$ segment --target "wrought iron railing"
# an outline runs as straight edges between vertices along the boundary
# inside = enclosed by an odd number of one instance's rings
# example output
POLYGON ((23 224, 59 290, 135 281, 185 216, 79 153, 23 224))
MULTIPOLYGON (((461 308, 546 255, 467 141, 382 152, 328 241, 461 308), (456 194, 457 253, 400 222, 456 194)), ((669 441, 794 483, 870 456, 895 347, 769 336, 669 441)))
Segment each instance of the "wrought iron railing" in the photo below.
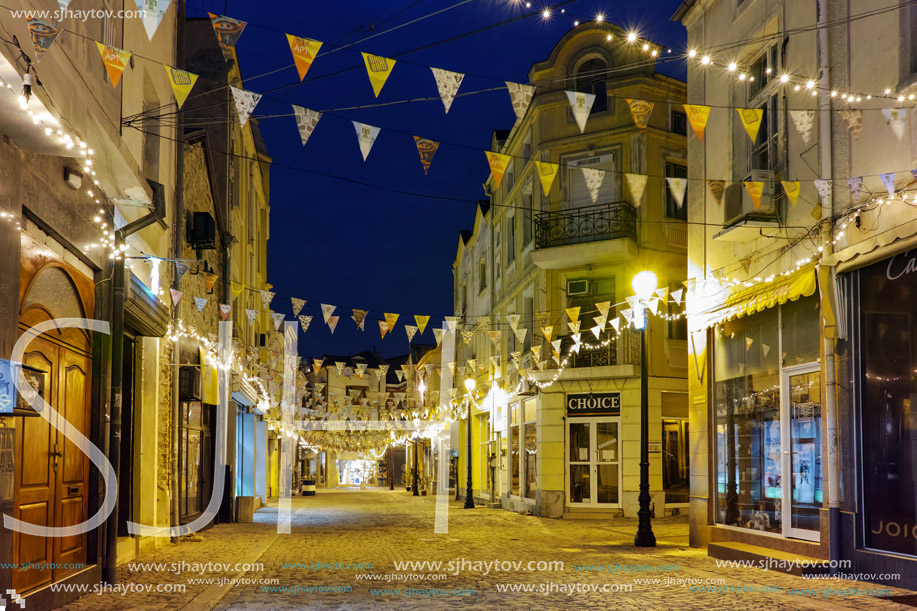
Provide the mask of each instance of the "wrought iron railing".
MULTIPOLYGON (((572 336, 568 335, 562 337, 561 350, 563 354, 570 354, 567 366, 576 368, 583 367, 594 367, 624 365, 639 365, 640 361, 639 346, 639 335, 635 332, 628 329, 616 335, 607 345, 592 349, 581 347, 579 353, 571 353, 570 349, 573 344, 572 336)), ((586 332, 581 335, 583 343, 594 345, 599 343, 591 333, 586 332)))
POLYGON ((616 202, 576 208, 571 210, 537 213, 534 218, 536 248, 547 248, 582 243, 624 238, 637 239, 636 220, 636 211, 628 202, 616 202))

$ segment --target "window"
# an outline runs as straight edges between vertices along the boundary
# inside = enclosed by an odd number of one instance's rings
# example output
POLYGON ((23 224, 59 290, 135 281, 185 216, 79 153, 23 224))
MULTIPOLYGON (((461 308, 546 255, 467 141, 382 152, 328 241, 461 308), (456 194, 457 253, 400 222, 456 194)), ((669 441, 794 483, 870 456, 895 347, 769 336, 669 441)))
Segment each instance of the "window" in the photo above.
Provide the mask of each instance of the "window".
POLYGON ((515 159, 511 158, 507 164, 504 176, 503 175, 502 183, 505 188, 505 193, 508 194, 510 193, 514 185, 515 163, 515 159))
POLYGON ((529 399, 524 402, 524 411, 523 415, 524 419, 523 429, 524 441, 524 453, 522 466, 525 476, 525 498, 535 500, 536 480, 536 460, 537 456, 536 427, 536 399, 529 399))
MULTIPOLYGON (((679 206, 667 183, 665 186, 666 192, 666 216, 678 220, 687 220, 687 207, 688 200, 686 191, 681 207, 679 206)), ((666 162, 666 177, 681 178, 687 178, 687 166, 676 163, 666 162)))
POLYGON ((671 132, 683 136, 687 136, 687 118, 686 114, 678 111, 672 111, 670 124, 671 132))
POLYGON ((507 238, 506 247, 506 256, 507 266, 515 261, 516 240, 515 219, 515 215, 509 215, 507 218, 506 234, 507 238))
POLYGON ((481 487, 481 491, 485 494, 489 495, 494 488, 494 482, 490 463, 491 445, 491 426, 489 413, 477 415, 476 419, 478 427, 479 451, 478 470, 479 468, 479 480, 481 487))
MULTIPOLYGON (((676 304, 670 296, 667 305, 667 314, 671 317, 677 316, 677 318, 671 319, 667 322, 667 337, 671 340, 687 340, 687 319, 683 314, 684 310, 683 306, 676 304)), ((669 294, 684 287, 680 283, 674 283, 669 285, 669 294)), ((684 291, 682 291, 682 304, 684 304, 684 291)))
POLYGON ((522 244, 523 248, 529 245, 532 241, 533 227, 533 191, 531 181, 526 186, 521 198, 523 212, 522 221, 523 225, 522 230, 522 244))
POLYGON ((684 419, 664 419, 662 423, 663 490, 666 496, 666 503, 689 503, 689 480, 688 421, 684 419))
POLYGON ((579 92, 590 93, 596 96, 590 113, 602 112, 607 110, 607 91, 606 87, 607 67, 606 62, 599 58, 594 58, 586 61, 580 65, 576 72, 576 79, 575 90, 579 92))
POLYGON ((754 61, 751 65, 748 72, 748 99, 751 100, 769 84, 777 69, 777 46, 772 46, 754 61))
POLYGON ((479 264, 479 292, 483 292, 487 286, 487 270, 486 259, 482 258, 479 264))
POLYGON ((578 160, 566 161, 567 165, 566 176, 570 201, 570 207, 574 208, 611 203, 622 200, 621 193, 620 155, 616 149, 612 151, 596 156, 578 160), (598 189, 597 196, 594 202, 591 193, 586 183, 582 167, 601 170, 605 172, 598 189))
POLYGON ((532 145, 532 133, 530 129, 526 134, 523 140, 522 149, 522 157, 525 162, 528 162, 532 157, 533 146, 532 145))
POLYGON ((777 94, 767 98, 760 107, 763 111, 762 120, 756 140, 751 149, 749 169, 768 170, 774 169, 779 134, 777 130, 778 123, 777 108, 777 94))
POLYGON ((510 444, 511 453, 510 460, 511 494, 515 496, 519 496, 520 484, 519 478, 520 476, 520 439, 519 435, 520 427, 520 423, 519 404, 511 405, 510 444))

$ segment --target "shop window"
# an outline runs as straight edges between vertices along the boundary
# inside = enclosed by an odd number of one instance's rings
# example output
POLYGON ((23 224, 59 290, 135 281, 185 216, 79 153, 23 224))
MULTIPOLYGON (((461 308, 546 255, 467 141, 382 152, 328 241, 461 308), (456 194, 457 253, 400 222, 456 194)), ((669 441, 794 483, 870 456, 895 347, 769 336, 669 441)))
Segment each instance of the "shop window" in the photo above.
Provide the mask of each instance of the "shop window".
POLYGON ((531 499, 535 499, 536 479, 536 461, 537 455, 536 432, 536 399, 529 399, 524 402, 524 427, 523 431, 524 437, 524 452, 522 468, 524 469, 525 477, 525 498, 531 499))
POLYGON ((662 421, 662 450, 663 472, 663 487, 666 503, 689 503, 689 477, 688 426, 687 420, 681 419, 667 419, 662 421))
POLYGON ((520 484, 520 470, 519 466, 520 460, 520 416, 519 412, 520 408, 519 404, 514 404, 511 408, 510 443, 511 452, 510 459, 511 494, 515 496, 519 496, 520 484))

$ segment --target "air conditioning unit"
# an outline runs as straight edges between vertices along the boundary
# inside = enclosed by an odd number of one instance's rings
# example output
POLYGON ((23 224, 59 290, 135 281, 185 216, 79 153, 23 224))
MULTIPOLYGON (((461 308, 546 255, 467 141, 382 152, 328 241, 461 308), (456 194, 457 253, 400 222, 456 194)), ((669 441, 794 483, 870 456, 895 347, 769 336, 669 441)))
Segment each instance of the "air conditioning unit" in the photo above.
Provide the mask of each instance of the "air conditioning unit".
POLYGON ((726 187, 724 195, 724 224, 728 226, 749 217, 759 220, 771 219, 776 220, 777 216, 777 200, 774 196, 774 172, 766 170, 752 170, 743 180, 732 183, 726 187), (759 205, 757 209, 745 186, 744 182, 763 182, 763 187, 759 205))
POLYGON ((581 279, 579 280, 572 280, 567 282, 567 296, 574 296, 589 295, 589 279, 581 279))

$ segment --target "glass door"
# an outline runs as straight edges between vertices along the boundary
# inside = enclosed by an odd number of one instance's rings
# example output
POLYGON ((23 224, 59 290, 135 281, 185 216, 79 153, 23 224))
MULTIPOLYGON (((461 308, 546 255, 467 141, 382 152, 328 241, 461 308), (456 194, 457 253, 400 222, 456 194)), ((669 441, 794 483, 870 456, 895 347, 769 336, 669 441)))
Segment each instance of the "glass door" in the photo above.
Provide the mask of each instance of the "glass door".
POLYGON ((587 420, 580 420, 572 421, 568 420, 568 499, 568 503, 572 505, 580 504, 591 505, 593 501, 591 471, 591 439, 592 423, 587 420))
POLYGON ((573 506, 607 507, 620 506, 620 482, 618 422, 616 418, 578 418, 568 420, 567 487, 567 504, 573 506))
POLYGON ((594 461, 593 470, 595 474, 595 504, 599 506, 610 506, 619 504, 618 425, 616 421, 603 420, 594 422, 594 461))
POLYGON ((783 512, 784 534, 791 537, 816 541, 820 538, 820 510, 823 502, 820 367, 817 363, 797 367, 785 368, 783 376, 783 439, 784 473, 790 474, 790 480, 783 490, 783 512))

